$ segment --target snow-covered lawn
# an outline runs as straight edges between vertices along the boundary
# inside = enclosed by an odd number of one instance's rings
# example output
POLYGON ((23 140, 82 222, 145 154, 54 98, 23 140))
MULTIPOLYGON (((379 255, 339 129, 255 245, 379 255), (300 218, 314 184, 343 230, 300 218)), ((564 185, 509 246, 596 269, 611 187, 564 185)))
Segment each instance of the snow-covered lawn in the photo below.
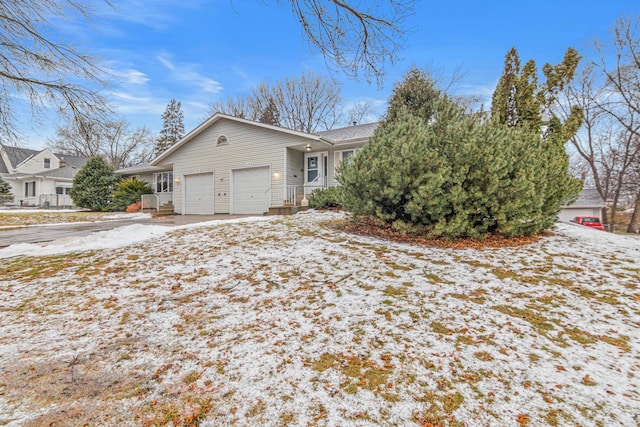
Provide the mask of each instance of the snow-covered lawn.
MULTIPOLYGON (((75 253, 70 242, 30 247, 29 255, 0 260, 0 425, 201 425, 220 426, 337 425, 510 426, 575 425, 636 426, 640 418, 640 240, 608 234, 578 226, 559 224, 555 234, 526 246, 494 249, 447 249, 390 242, 338 232, 329 225, 346 218, 340 214, 311 212, 292 216, 213 222, 155 232, 146 240, 120 248, 82 250, 86 241, 78 240, 75 253)), ((128 228, 129 239, 151 225, 128 228)), ((0 251, 0 257, 9 256, 10 247, 0 251)))

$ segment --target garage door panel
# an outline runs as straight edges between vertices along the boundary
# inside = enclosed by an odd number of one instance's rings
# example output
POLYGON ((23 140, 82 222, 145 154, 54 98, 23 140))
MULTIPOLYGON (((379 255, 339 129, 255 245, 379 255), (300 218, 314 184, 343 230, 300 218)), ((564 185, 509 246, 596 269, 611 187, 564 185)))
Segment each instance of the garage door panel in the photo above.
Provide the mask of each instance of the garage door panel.
POLYGON ((233 171, 233 187, 232 191, 233 197, 233 212, 237 214, 261 214, 268 209, 268 202, 270 199, 270 189, 271 185, 270 180, 270 167, 260 167, 258 168, 237 169, 233 171))
POLYGON ((196 214, 205 215, 214 213, 214 183, 213 174, 209 173, 207 174, 186 175, 184 180, 185 204, 185 214, 196 214))

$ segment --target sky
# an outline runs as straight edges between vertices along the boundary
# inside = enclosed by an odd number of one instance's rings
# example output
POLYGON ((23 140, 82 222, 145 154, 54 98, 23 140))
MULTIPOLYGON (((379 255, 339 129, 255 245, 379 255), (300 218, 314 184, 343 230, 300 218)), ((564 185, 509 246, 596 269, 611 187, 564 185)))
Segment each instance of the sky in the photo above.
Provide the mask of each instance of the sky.
MULTIPOLYGON (((403 23, 407 31, 399 61, 386 67, 387 73, 381 85, 351 80, 341 73, 327 67, 323 59, 307 42, 288 2, 273 0, 114 0, 112 9, 97 1, 91 22, 57 22, 57 27, 67 40, 83 51, 100 58, 104 67, 111 71, 117 80, 104 92, 118 113, 134 128, 145 126, 157 134, 162 127, 161 115, 171 99, 181 101, 187 133, 207 118, 209 105, 220 99, 248 94, 251 88, 261 82, 274 82, 310 71, 334 78, 340 85, 346 111, 354 102, 371 101, 374 110, 365 121, 375 121, 383 114, 393 86, 412 65, 430 69, 445 80, 458 69, 464 77, 453 89, 454 93, 480 96, 485 105, 489 106, 492 92, 501 73, 506 52, 515 45, 522 60, 534 59, 539 64, 559 62, 568 46, 575 47, 585 57, 593 57, 591 47, 595 38, 606 40, 617 18, 624 16, 640 17, 640 2, 629 0, 596 1, 592 0, 574 1, 541 0, 536 2, 479 2, 463 1, 451 2, 416 0, 414 13, 403 23)), ((33 127, 25 114, 21 126, 26 141, 21 145, 35 149, 42 148, 63 122, 52 115, 33 127)))

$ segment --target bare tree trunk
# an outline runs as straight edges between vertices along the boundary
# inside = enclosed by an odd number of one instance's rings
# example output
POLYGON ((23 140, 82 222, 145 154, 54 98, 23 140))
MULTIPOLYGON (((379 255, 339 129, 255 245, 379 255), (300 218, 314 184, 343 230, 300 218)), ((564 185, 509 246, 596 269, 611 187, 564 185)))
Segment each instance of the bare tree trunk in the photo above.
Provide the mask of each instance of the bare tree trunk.
POLYGON ((627 230, 627 233, 635 233, 640 232, 639 224, 638 222, 640 218, 640 191, 638 191, 635 201, 634 208, 627 230))

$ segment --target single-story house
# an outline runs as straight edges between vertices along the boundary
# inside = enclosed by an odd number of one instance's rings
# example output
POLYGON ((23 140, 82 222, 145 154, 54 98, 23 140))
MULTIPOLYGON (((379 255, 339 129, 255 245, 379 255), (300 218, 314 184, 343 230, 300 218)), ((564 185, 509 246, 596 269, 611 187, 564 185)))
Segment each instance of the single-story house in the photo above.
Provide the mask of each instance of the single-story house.
POLYGON ((287 205, 298 205, 315 189, 336 185, 335 172, 340 162, 351 156, 369 140, 379 123, 354 126, 310 134, 217 113, 205 121, 150 163, 116 171, 120 175, 144 180, 150 183, 154 191, 152 207, 171 204, 176 214, 262 214, 272 207, 287 205))
POLYGON ((39 151, 4 145, 0 145, 0 177, 11 185, 11 191, 14 196, 13 205, 45 207, 73 207, 73 202, 69 194, 75 176, 88 159, 84 157, 56 154, 48 149, 39 151))
POLYGON ((572 204, 567 206, 563 206, 559 214, 559 220, 564 221, 569 221, 577 216, 594 216, 602 219, 603 209, 606 209, 606 204, 596 189, 583 189, 579 196, 578 200, 572 204))

